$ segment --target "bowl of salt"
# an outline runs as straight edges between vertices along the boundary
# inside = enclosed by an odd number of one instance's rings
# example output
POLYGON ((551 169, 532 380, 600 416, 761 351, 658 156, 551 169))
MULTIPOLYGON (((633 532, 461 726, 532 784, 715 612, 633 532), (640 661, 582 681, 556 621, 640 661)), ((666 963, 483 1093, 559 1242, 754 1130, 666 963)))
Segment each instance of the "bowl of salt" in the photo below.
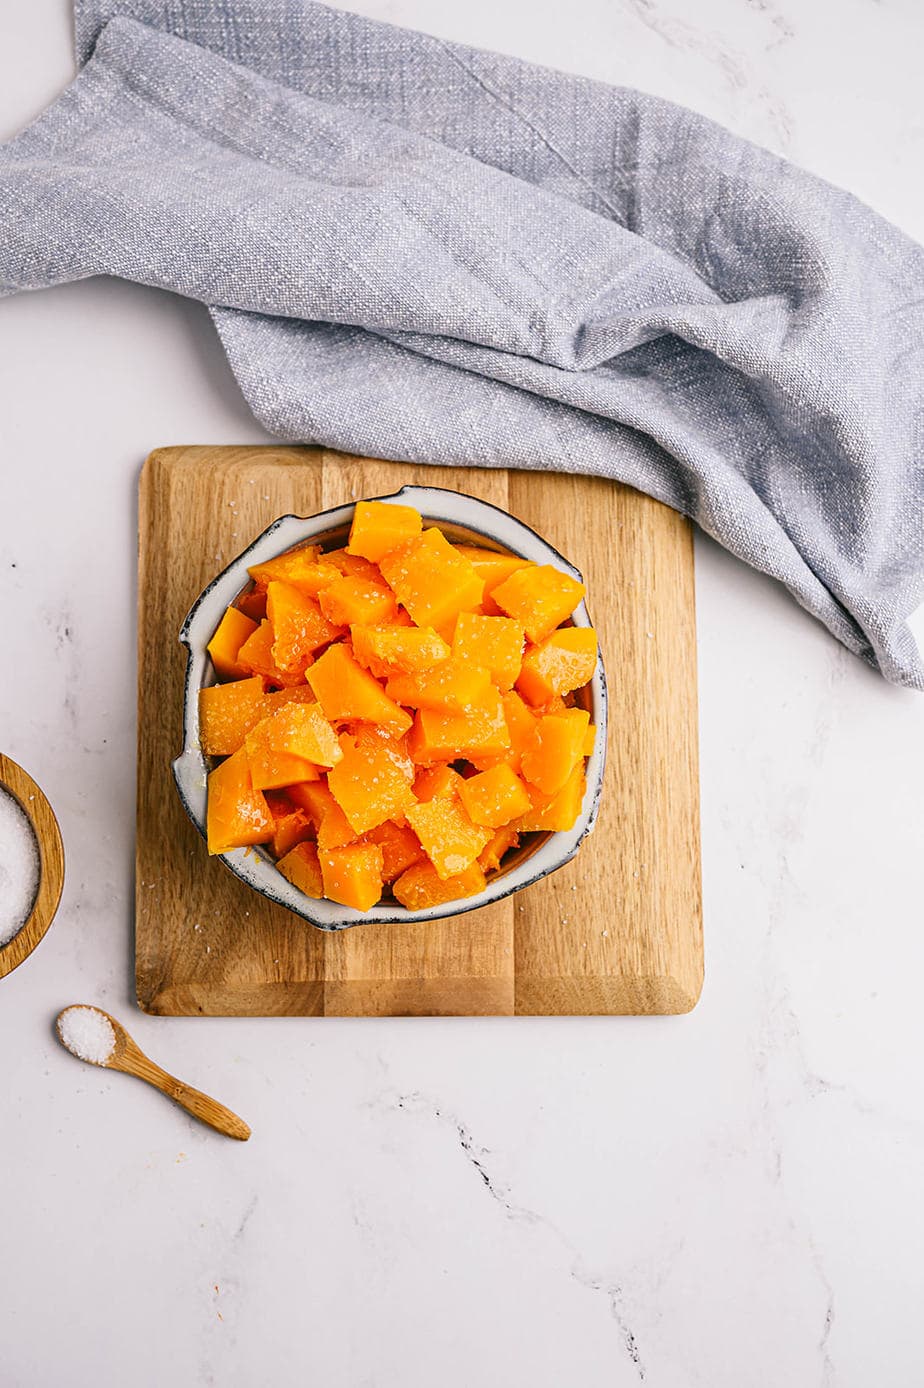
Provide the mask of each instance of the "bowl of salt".
POLYGON ((50 805, 40 788, 18 764, 0 753, 0 978, 11 972, 30 955, 45 934, 53 919, 60 899, 64 877, 64 855, 59 827, 50 805))

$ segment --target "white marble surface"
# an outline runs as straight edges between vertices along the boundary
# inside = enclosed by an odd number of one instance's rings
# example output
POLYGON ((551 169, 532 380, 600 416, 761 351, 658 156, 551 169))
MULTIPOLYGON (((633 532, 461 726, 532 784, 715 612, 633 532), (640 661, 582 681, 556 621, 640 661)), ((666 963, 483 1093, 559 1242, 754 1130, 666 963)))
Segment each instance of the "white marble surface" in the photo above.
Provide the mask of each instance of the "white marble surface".
MULTIPOLYGON (((155 444, 259 440, 201 309, 153 291, 102 280, 0 302, 0 568, 3 615, 0 744, 42 782, 61 816, 69 872, 59 919, 38 952, 0 987, 0 1385, 4 1388, 264 1388, 466 1388, 474 1386, 708 1388, 910 1387, 924 1381, 918 1321, 922 1302, 922 892, 924 698, 889 688, 842 650, 782 593, 704 541, 697 548, 707 983, 699 1008, 687 1019, 503 1021, 167 1021, 141 1017, 130 1004, 134 698, 134 490, 139 461, 155 444), (95 1000, 121 1016, 156 1057, 237 1107, 255 1128, 246 1147, 217 1139, 138 1084, 78 1065, 52 1041, 51 1019, 66 1002, 95 1000)), ((854 190, 924 241, 920 69, 924 16, 914 0, 576 0, 559 6, 478 0, 362 0, 365 12, 661 93, 698 108, 854 190)), ((66 0, 20 5, 0 5, 0 136, 11 134, 52 98, 72 73, 66 0)))

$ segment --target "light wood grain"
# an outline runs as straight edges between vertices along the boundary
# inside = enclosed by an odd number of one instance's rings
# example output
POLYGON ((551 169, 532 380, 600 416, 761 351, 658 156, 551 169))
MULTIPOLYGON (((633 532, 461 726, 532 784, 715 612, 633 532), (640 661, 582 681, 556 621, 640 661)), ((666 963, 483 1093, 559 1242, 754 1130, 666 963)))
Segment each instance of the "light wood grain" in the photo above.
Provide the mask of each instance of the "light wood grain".
POLYGON ((59 826, 48 800, 36 782, 17 763, 0 754, 0 783, 18 802, 32 825, 39 851, 40 875, 36 897, 30 914, 24 925, 10 941, 0 948, 0 977, 7 975, 29 956, 47 932, 57 911, 64 883, 64 853, 59 826))
POLYGON ((692 543, 688 523, 663 506, 616 484, 575 477, 425 467, 357 458, 318 449, 193 447, 160 450, 149 458, 142 475, 139 514, 139 736, 136 922, 136 973, 139 1004, 148 1011, 173 1015, 479 1015, 685 1012, 696 1003, 702 980, 692 543), (175 638, 187 610, 207 581, 276 517, 287 512, 303 515, 410 483, 454 487, 510 510, 545 536, 586 574, 590 612, 599 627, 611 694, 607 782, 599 825, 571 865, 524 892, 481 911, 424 926, 383 925, 326 935, 254 893, 206 853, 174 790, 169 764, 180 748, 184 653, 175 638))

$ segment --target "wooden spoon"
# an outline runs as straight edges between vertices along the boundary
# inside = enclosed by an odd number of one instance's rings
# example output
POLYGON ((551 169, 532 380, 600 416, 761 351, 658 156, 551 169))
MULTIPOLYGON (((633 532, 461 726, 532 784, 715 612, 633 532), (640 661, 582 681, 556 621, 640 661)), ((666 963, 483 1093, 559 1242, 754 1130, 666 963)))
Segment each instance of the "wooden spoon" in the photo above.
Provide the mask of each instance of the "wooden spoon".
POLYGON ((152 1085, 188 1111, 191 1115, 230 1137, 246 1142, 251 1135, 251 1128, 229 1109, 212 1098, 176 1079, 148 1058, 119 1022, 101 1008, 81 1004, 63 1009, 56 1019, 56 1030, 60 1041, 76 1058, 134 1076, 152 1085), (76 1010, 85 1008, 109 1022, 115 1038, 114 1047, 105 1059, 98 1060, 78 1053, 67 1040, 61 1022, 72 1008, 76 1010))

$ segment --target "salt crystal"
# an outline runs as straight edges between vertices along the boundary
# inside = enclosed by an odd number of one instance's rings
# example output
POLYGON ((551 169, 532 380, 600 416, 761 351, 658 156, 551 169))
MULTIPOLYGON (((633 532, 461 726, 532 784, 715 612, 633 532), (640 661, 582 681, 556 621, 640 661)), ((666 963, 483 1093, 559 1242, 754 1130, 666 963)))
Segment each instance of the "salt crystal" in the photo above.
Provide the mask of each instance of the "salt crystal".
POLYGON ((19 932, 31 913, 39 885, 40 863, 37 843, 30 820, 16 799, 6 791, 0 790, 0 946, 7 944, 19 932))
POLYGON ((115 1032, 107 1016, 97 1008, 84 1005, 77 1005, 65 1009, 58 1019, 58 1030, 61 1041, 70 1052, 79 1058, 92 1064, 103 1065, 109 1060, 115 1048, 116 1040, 115 1032))

